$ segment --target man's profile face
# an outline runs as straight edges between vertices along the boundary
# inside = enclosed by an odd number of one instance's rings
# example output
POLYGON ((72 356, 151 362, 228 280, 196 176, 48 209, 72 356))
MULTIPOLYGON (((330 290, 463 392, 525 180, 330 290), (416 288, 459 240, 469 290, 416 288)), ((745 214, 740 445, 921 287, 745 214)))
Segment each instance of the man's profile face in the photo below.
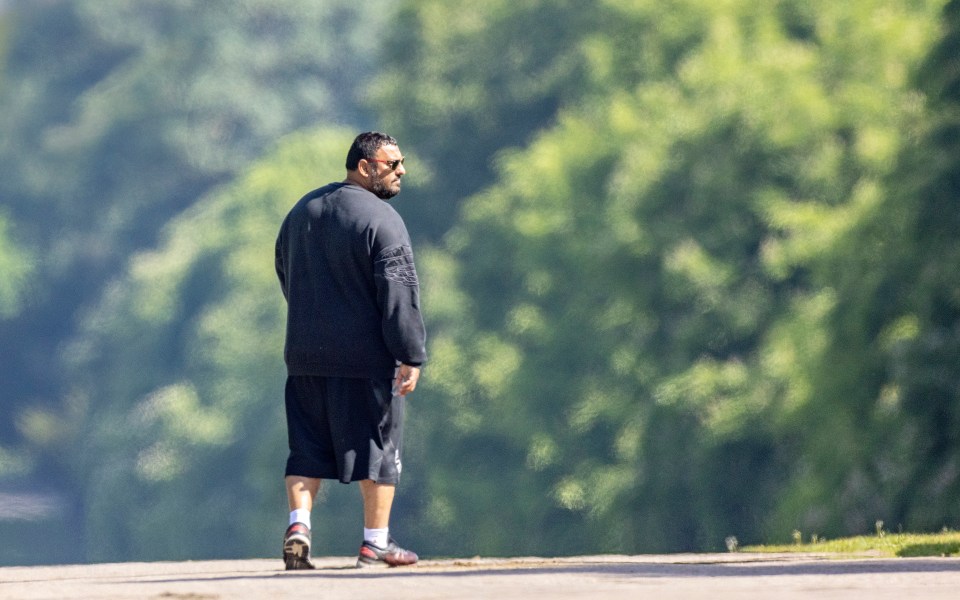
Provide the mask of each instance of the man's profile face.
POLYGON ((378 148, 375 158, 367 161, 369 165, 369 173, 366 179, 367 183, 367 189, 383 200, 389 199, 399 194, 401 187, 401 178, 406 172, 402 162, 403 157, 397 145, 385 145, 378 148), (390 168, 395 164, 396 168, 390 168))

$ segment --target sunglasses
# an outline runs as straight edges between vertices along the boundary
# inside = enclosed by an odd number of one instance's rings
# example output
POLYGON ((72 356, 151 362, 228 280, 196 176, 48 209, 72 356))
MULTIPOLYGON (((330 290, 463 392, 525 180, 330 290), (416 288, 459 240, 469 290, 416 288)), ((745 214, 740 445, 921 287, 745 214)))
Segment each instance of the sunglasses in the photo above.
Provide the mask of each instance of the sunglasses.
POLYGON ((364 159, 370 162, 374 162, 387 164, 390 170, 396 170, 398 166, 404 164, 405 157, 394 160, 372 159, 364 159))

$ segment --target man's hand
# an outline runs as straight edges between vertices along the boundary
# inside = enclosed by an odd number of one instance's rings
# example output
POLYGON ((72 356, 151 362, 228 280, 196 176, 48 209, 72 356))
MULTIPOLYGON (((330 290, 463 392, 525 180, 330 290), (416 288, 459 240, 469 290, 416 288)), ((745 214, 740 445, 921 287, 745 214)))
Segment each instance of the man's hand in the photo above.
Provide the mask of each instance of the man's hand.
POLYGON ((397 395, 404 396, 413 391, 417 384, 420 374, 421 368, 409 365, 401 364, 397 370, 397 374, 394 383, 394 390, 397 395))

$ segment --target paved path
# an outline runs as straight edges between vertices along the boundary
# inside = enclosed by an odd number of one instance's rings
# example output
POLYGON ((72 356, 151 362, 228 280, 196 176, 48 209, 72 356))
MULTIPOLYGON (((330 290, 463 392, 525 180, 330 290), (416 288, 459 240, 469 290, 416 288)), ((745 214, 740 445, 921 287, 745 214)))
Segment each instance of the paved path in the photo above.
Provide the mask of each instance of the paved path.
POLYGON ((735 554, 705 554, 577 557, 552 559, 537 558, 434 560, 406 569, 356 570, 350 558, 326 558, 316 561, 319 570, 308 572, 284 572, 278 559, 110 564, 0 568, 0 599, 176 599, 191 600, 281 598, 355 599, 359 598, 420 599, 445 598, 491 598, 499 600, 518 598, 655 598, 659 600, 690 599, 784 598, 837 599, 960 599, 960 558, 883 559, 875 558, 840 559, 813 555, 762 555, 739 553, 735 554))

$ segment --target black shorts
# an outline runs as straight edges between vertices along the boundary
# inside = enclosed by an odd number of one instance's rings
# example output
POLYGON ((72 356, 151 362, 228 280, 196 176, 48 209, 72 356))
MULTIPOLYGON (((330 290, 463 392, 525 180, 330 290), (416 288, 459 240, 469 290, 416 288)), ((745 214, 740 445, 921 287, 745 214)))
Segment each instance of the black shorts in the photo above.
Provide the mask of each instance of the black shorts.
POLYGON ((290 453, 287 461, 285 475, 338 480, 344 483, 367 479, 386 484, 398 484, 401 470, 401 456, 404 402, 403 396, 393 396, 391 379, 371 379, 307 376, 289 376, 286 385, 285 399, 290 453))

